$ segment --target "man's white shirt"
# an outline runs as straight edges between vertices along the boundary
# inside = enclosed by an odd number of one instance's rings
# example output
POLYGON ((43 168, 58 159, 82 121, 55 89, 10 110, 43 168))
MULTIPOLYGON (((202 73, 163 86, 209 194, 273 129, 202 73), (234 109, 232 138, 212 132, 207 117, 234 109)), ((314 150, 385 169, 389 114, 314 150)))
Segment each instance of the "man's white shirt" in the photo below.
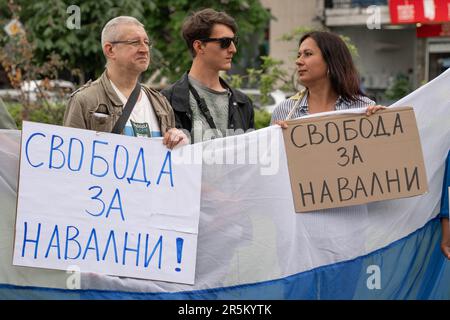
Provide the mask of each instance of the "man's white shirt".
MULTIPOLYGON (((141 88, 141 93, 139 97, 125 126, 123 133, 124 135, 133 136, 160 137, 162 136, 158 120, 150 101, 146 93, 141 88)), ((110 81, 112 86, 119 98, 125 106, 127 99, 114 84, 110 79, 110 81)))

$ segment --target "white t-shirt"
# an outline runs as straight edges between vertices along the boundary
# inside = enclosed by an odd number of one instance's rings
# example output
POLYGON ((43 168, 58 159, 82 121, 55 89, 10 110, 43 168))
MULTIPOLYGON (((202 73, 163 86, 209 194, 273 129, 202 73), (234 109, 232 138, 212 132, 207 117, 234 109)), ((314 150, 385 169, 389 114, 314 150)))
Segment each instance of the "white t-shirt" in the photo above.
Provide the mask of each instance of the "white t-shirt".
MULTIPOLYGON (((146 93, 141 88, 141 93, 124 128, 123 134, 129 136, 159 137, 162 137, 161 132, 158 120, 150 101, 146 93)), ((113 83, 110 79, 110 81, 112 86, 121 101, 125 106, 127 99, 113 83)))

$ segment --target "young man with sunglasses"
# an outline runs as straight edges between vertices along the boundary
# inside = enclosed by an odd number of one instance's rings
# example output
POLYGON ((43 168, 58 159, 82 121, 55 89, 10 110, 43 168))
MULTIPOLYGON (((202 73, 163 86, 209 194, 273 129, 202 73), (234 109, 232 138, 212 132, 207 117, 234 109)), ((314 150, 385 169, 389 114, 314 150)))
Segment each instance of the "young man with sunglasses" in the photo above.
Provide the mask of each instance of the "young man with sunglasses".
POLYGON ((142 86, 137 86, 140 75, 148 68, 150 61, 150 51, 151 45, 143 25, 136 18, 125 16, 120 16, 109 21, 103 29, 101 37, 102 49, 107 61, 106 69, 99 79, 88 83, 73 93, 68 103, 64 117, 64 125, 79 128, 104 132, 111 132, 116 129, 118 133, 133 136, 156 137, 164 136, 163 143, 171 149, 180 142, 187 143, 188 139, 182 131, 175 128, 175 120, 173 112, 166 98, 155 90, 142 86), (125 107, 129 100, 134 100, 132 96, 137 99, 128 115, 121 116, 129 106, 125 107), (117 130, 117 122, 123 122, 122 126, 117 130), (132 94, 136 87, 134 95, 132 94))
POLYGON ((228 71, 231 67, 232 59, 237 50, 237 26, 235 20, 224 12, 218 12, 212 9, 205 9, 194 13, 185 20, 182 29, 182 34, 193 57, 191 69, 183 75, 181 79, 161 92, 166 96, 175 112, 177 127, 185 129, 191 136, 191 141, 196 142, 241 133, 254 128, 254 113, 252 101, 243 93, 230 87, 219 75, 219 71, 228 71))

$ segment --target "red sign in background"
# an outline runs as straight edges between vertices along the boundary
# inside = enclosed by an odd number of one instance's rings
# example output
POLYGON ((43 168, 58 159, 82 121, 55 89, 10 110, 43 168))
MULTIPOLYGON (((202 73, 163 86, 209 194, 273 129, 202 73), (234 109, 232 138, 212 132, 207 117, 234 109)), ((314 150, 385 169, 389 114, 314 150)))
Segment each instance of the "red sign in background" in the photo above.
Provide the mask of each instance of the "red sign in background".
POLYGON ((450 0, 389 0, 389 9, 392 24, 425 23, 428 24, 446 22, 450 21, 450 0))
POLYGON ((450 23, 445 23, 441 24, 426 24, 416 28, 416 36, 420 38, 427 37, 450 37, 450 23))

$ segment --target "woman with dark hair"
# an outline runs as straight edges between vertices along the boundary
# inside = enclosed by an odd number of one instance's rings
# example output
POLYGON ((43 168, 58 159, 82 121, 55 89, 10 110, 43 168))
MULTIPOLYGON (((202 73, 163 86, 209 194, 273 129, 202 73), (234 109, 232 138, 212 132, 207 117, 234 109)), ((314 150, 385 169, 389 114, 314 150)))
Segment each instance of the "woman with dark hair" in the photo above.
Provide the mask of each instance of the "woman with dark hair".
POLYGON ((386 107, 374 105, 376 103, 364 95, 360 88, 360 80, 350 53, 345 43, 339 36, 329 32, 314 31, 306 34, 300 39, 298 53, 296 62, 297 68, 298 80, 306 89, 279 104, 275 109, 272 115, 271 124, 280 124, 283 128, 287 127, 285 120, 301 117, 308 114, 338 110, 367 107, 366 114, 370 115, 386 107))

